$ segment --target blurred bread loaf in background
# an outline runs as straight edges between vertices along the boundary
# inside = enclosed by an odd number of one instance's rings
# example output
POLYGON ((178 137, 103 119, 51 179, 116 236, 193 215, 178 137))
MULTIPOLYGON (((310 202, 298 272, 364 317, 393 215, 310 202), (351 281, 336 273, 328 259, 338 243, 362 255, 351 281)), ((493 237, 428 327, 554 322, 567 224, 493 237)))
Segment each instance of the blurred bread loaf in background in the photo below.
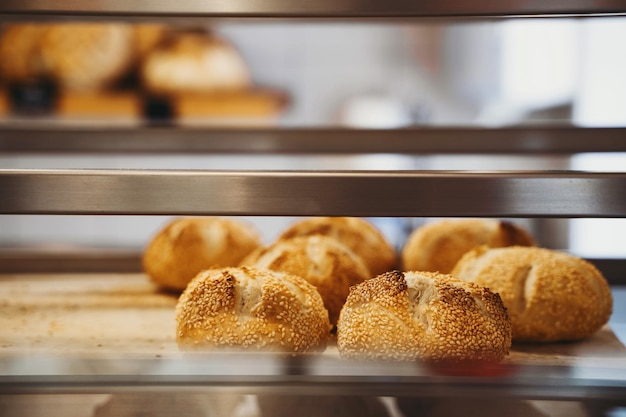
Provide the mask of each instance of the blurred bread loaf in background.
POLYGON ((216 124, 272 124, 290 101, 284 92, 254 84, 247 64, 235 45, 210 27, 187 27, 154 23, 76 22, 64 23, 15 23, 0 27, 0 85, 10 92, 8 114, 44 114, 67 119, 104 118, 112 119, 127 118, 134 120, 194 122, 216 124))
POLYGON ((193 93, 197 94, 246 90, 252 87, 251 75, 242 57, 235 47, 225 39, 212 32, 200 31, 175 31, 170 33, 158 42, 146 55, 141 65, 140 76, 144 89, 152 94, 161 95, 168 95, 180 93, 193 93))

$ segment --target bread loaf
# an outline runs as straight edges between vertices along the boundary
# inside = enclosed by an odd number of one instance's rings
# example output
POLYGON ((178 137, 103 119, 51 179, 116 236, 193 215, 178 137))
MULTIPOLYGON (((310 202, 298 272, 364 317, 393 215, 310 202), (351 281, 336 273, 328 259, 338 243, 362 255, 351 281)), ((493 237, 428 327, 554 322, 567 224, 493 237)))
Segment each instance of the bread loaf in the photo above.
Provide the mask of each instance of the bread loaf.
POLYGON ((43 34, 40 40, 40 53, 45 73, 59 84, 63 89, 87 91, 101 90, 109 87, 127 73, 135 60, 134 33, 131 25, 119 23, 71 23, 69 24, 51 24, 43 34))
POLYGON ((414 230, 410 235, 401 253, 403 270, 432 271, 444 273, 450 273, 458 260, 468 251, 480 245, 487 245, 491 247, 502 247, 515 245, 524 246, 534 246, 535 243, 531 235, 520 226, 512 223, 502 221, 486 219, 465 219, 461 220, 444 220, 430 222, 414 230))
POLYGON ((316 287, 321 296, 328 311, 331 324, 336 324, 341 309, 349 292, 349 288, 369 278, 369 271, 361 258, 353 253, 350 249, 335 239, 326 236, 314 235, 281 240, 262 250, 254 252, 255 259, 247 259, 244 264, 251 265, 260 268, 290 273, 301 277, 316 287))
POLYGON ((508 354, 511 343, 511 328, 507 313, 498 295, 480 286, 459 280, 449 275, 427 272, 406 272, 392 271, 366 281, 352 288, 340 315, 337 327, 337 338, 339 351, 342 356, 347 357, 393 360, 458 361, 481 361, 498 362, 508 354))
POLYGON ((194 278, 179 298, 176 311, 178 345, 184 349, 214 350, 218 349, 275 351, 295 353, 320 351, 325 348, 330 330, 328 315, 320 295, 313 286, 298 276, 279 272, 245 267, 237 267, 204 270, 194 278))
POLYGON ((293 224, 282 233, 279 239, 289 239, 297 236, 320 235, 328 236, 336 239, 348 247, 355 253, 360 256, 368 267, 371 278, 372 277, 395 268, 397 263, 397 255, 394 249, 379 230, 370 223, 364 219, 355 217, 314 217, 302 220, 293 224))
POLYGON ((214 34, 210 34, 202 32, 176 32, 167 37, 157 46, 147 54, 140 71, 143 85, 146 90, 152 94, 165 96, 182 93, 209 93, 247 90, 251 85, 251 78, 248 68, 239 52, 230 43, 214 34))
POLYGON ((548 342, 581 339, 591 335, 607 323, 612 311, 612 297, 610 289, 602 274, 589 262, 568 254, 547 249, 526 247, 490 248, 482 247, 468 252, 458 263, 452 273, 461 279, 488 287, 493 291, 499 293, 511 317, 514 341, 548 342))
POLYGON ((250 225, 246 223, 229 219, 216 217, 200 217, 196 218, 178 218, 173 220, 157 233, 148 244, 144 252, 142 261, 144 270, 152 280, 161 286, 175 290, 183 290, 195 275, 207 268, 214 267, 237 266, 244 257, 261 245, 261 238, 258 232, 250 225))

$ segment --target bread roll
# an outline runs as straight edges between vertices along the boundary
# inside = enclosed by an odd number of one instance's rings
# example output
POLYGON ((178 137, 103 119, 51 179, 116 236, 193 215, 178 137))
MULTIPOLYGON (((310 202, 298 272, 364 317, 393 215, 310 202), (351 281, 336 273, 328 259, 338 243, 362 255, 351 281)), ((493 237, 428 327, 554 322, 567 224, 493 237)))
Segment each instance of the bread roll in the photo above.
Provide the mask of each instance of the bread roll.
POLYGON ((143 255, 143 267, 145 271, 152 280, 161 286, 175 290, 183 290, 195 275, 207 268, 214 267, 237 266, 246 255, 261 245, 261 238, 257 231, 249 224, 233 220, 216 217, 204 217, 202 218, 179 218, 172 221, 156 234, 148 244, 143 255))
POLYGON ((162 42, 146 56, 141 69, 141 78, 145 89, 155 95, 171 95, 181 93, 207 93, 244 90, 250 87, 251 79, 248 68, 237 50, 229 43, 216 35, 202 32, 179 32, 171 35, 162 42))
POLYGON ((322 235, 333 237, 348 247, 363 259, 369 270, 370 277, 372 277, 395 268, 397 263, 397 255, 394 249, 379 230, 366 220, 355 217, 315 217, 302 220, 292 225, 282 233, 279 239, 289 239, 297 236, 322 235))
POLYGON ((411 360, 420 359, 431 362, 481 361, 498 362, 508 354, 511 343, 511 326, 505 309, 499 296, 487 289, 471 283, 461 281, 449 275, 427 272, 406 272, 392 271, 366 281, 352 288, 340 315, 337 327, 338 348, 341 356, 348 357, 394 360, 411 360))
POLYGON ((314 286, 297 276, 280 272, 243 267, 205 270, 196 276, 181 295, 176 308, 177 340, 179 347, 186 349, 214 350, 219 349, 246 349, 297 353, 324 350, 330 329, 328 315, 321 297, 314 286))
POLYGON ((362 259, 340 242, 327 236, 313 235, 280 240, 262 251, 254 252, 257 259, 246 259, 246 263, 255 267, 290 273, 300 276, 316 287, 320 294, 328 311, 331 324, 336 324, 341 309, 349 292, 349 288, 369 278, 369 272, 362 259))
POLYGON ((534 246, 535 242, 528 232, 516 224, 502 221, 485 219, 466 219, 462 220, 445 220, 428 223, 414 230, 409 237, 401 253, 403 270, 431 271, 445 273, 450 273, 458 260, 468 251, 480 245, 487 245, 491 247, 501 247, 517 245, 522 246, 534 246))
POLYGON ((134 45, 134 33, 131 25, 118 23, 70 23, 68 24, 51 24, 43 34, 40 41, 40 50, 42 62, 46 74, 56 81, 62 88, 70 90, 92 91, 105 89, 125 75, 133 63, 135 50, 134 45))
POLYGON ((452 273, 461 279, 488 287, 493 291, 499 293, 511 317, 514 341, 546 342, 581 339, 589 336, 606 324, 612 312, 612 297, 610 289, 602 274, 589 262, 565 253, 542 248, 514 247, 490 249, 486 247, 480 247, 466 254, 457 264, 452 273))

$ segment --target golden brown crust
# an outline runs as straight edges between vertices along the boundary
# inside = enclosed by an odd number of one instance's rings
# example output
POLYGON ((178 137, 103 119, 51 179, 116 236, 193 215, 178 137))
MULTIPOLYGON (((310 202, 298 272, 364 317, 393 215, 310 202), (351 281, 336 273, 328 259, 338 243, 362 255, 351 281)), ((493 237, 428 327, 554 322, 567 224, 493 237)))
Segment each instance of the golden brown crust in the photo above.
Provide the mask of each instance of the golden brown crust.
POLYGON ((158 45, 147 54, 140 71, 143 84, 146 89, 153 94, 168 95, 183 93, 209 93, 247 90, 251 85, 251 78, 247 66, 242 57, 232 44, 214 34, 190 31, 171 32, 159 45, 158 45))
POLYGON ((331 324, 336 324, 341 309, 347 297, 350 287, 359 283, 369 278, 369 272, 362 259, 352 252, 349 248, 333 238, 319 235, 303 236, 290 239, 279 240, 269 247, 259 251, 255 251, 248 264, 259 268, 290 273, 301 277, 316 287, 320 294, 328 311, 331 324))
POLYGON ((294 275, 273 271, 244 267, 230 267, 203 271, 195 277, 182 294, 178 302, 176 311, 177 331, 177 342, 181 348, 206 350, 223 349, 247 349, 286 352, 303 352, 320 351, 325 348, 330 328, 327 313, 320 295, 314 287, 303 279, 294 275))
POLYGON ((213 267, 236 266, 248 254, 261 245, 261 238, 257 231, 247 224, 239 221, 216 217, 206 217, 204 218, 179 218, 172 221, 156 234, 147 246, 144 252, 142 261, 144 270, 153 281, 162 286, 176 290, 183 290, 195 275, 201 271, 213 267))
POLYGON ((74 90, 100 90, 110 86, 124 75, 132 65, 135 58, 134 35, 131 25, 116 23, 70 23, 68 24, 51 24, 43 34, 40 41, 42 63, 46 73, 56 81, 64 88, 74 90))
POLYGON ((530 234, 518 225, 508 222, 486 219, 465 219, 461 220, 445 220, 428 223, 414 230, 409 237, 401 253, 403 270, 436 271, 443 273, 450 273, 458 260, 468 251, 478 246, 485 245, 492 247, 501 247, 517 245, 522 246, 534 246, 535 242, 530 234))
POLYGON ((354 217, 314 217, 302 220, 292 225, 283 232, 279 239, 287 239, 299 236, 316 235, 321 235, 333 237, 348 247, 356 254, 361 257, 367 266, 372 277, 391 270, 397 267, 397 253, 379 230, 365 219, 354 217))
POLYGON ((420 359, 430 361, 500 361, 507 355, 511 344, 511 328, 507 313, 498 295, 480 286, 463 282, 449 275, 427 272, 407 272, 391 271, 353 287, 341 312, 337 328, 338 347, 342 356, 380 359, 407 360, 420 359))
POLYGON ((493 291, 499 293, 511 316, 514 340, 545 342, 582 339, 596 332, 607 322, 612 312, 612 297, 609 286, 600 272, 590 263, 582 259, 560 252, 541 248, 515 247, 492 249, 482 247, 465 254, 452 273, 462 279, 488 287, 493 291))

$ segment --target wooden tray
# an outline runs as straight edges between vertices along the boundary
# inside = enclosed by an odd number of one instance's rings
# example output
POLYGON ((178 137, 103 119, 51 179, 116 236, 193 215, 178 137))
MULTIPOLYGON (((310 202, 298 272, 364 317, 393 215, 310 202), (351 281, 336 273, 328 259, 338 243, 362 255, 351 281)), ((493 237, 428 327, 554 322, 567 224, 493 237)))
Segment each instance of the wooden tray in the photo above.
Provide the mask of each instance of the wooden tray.
MULTIPOLYGON (((74 355, 78 354, 97 357, 111 355, 139 355, 149 357, 180 354, 175 341, 175 308, 178 295, 161 291, 142 273, 98 274, 77 274, 10 274, 0 275, 0 357, 31 354, 74 355)), ((606 326, 590 338, 579 342, 540 344, 515 344, 505 363, 547 365, 568 365, 585 363, 591 366, 617 366, 626 369, 626 349, 609 327, 606 326)), ((331 347, 326 354, 335 355, 337 351, 331 347)))

